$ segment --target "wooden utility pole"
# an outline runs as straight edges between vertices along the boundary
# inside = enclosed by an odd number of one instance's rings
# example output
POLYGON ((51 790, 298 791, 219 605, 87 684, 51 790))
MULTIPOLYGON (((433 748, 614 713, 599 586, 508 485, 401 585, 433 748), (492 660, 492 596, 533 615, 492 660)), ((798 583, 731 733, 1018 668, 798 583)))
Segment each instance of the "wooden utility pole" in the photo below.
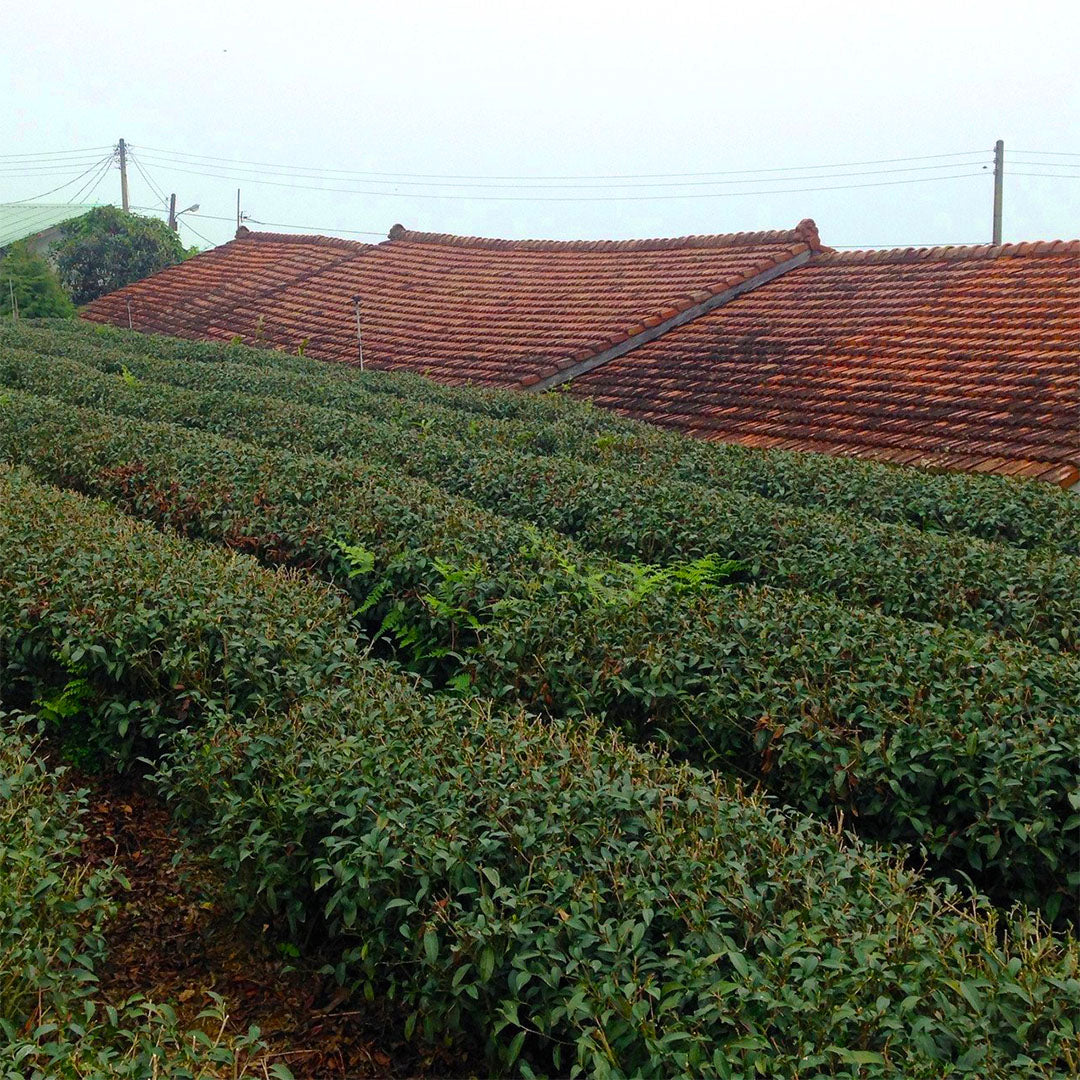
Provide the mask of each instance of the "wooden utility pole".
POLYGON ((240 229, 242 220, 241 203, 241 189, 237 188, 237 207, 236 216, 237 232, 240 229))
POLYGON ((1003 193, 1004 143, 1000 139, 995 143, 994 154, 994 193, 993 216, 993 237, 992 241, 995 246, 1002 244, 1002 215, 1003 193))
POLYGON ((124 212, 129 212, 129 201, 127 167, 127 154, 125 140, 121 137, 118 144, 118 151, 121 180, 122 208, 124 212))
POLYGON ((170 199, 168 221, 169 228, 174 232, 178 231, 178 227, 176 215, 176 194, 171 192, 170 199))

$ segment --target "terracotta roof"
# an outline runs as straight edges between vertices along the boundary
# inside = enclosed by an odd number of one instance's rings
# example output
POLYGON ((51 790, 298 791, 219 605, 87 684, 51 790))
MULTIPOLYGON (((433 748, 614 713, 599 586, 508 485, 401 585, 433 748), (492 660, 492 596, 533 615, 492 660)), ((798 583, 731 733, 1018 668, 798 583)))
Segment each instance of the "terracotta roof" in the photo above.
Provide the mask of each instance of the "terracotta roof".
POLYGON ((572 381, 570 391, 629 416, 681 429, 702 437, 756 446, 819 451, 946 468, 1031 476, 1068 486, 1080 475, 1080 240, 1002 246, 821 253, 777 280, 572 381))
POLYGON ((444 381, 539 389, 569 380, 571 391, 633 417, 718 440, 867 457, 936 467, 1023 474, 1066 485, 1077 481, 1080 445, 1080 241, 975 247, 835 253, 823 248, 812 220, 792 230, 632 241, 508 241, 391 229, 389 241, 373 245, 325 237, 239 232, 236 240, 90 304, 85 317, 135 328, 189 337, 245 340, 354 364, 357 356, 354 298, 361 298, 365 362, 374 367, 410 369, 444 381))
POLYGON ((619 354, 809 258, 820 245, 814 223, 805 220, 795 230, 633 241, 507 241, 414 232, 395 225, 388 241, 378 245, 240 231, 235 241, 96 301, 83 310, 86 318, 126 325, 129 300, 135 328, 192 337, 232 338, 292 349, 306 340, 306 355, 353 363, 357 354, 354 297, 361 297, 364 357, 371 366, 417 370, 445 381, 524 387, 595 358, 619 354))

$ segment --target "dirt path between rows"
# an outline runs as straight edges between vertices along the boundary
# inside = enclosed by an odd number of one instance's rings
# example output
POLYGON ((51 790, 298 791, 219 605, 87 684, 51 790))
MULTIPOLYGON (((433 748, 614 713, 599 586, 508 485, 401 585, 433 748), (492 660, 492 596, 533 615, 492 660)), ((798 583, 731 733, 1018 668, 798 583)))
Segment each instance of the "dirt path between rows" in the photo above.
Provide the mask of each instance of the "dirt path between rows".
POLYGON ((481 1064, 440 1050, 426 1051, 401 1039, 403 1017, 386 1005, 344 1002, 334 986, 316 973, 293 970, 259 926, 236 922, 224 901, 222 884, 208 867, 184 850, 165 807, 137 784, 120 778, 79 777, 79 784, 89 787, 85 856, 94 864, 114 862, 132 886, 117 893, 120 911, 107 928, 110 958, 100 977, 103 996, 112 1002, 137 993, 175 1006, 182 1022, 193 1026, 197 1013, 212 1002, 208 990, 223 996, 229 1015, 229 1030, 240 1034, 257 1025, 268 1049, 251 1074, 265 1076, 264 1066, 282 1063, 300 1080, 385 1077, 457 1077, 475 1075, 481 1064))

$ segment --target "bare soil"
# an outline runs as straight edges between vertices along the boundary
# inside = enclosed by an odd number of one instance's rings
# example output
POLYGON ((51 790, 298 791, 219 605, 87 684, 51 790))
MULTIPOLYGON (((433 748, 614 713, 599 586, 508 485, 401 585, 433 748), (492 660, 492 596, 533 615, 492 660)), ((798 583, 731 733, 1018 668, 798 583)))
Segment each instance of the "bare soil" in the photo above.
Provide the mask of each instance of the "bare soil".
POLYGON ((118 913, 107 928, 109 960, 100 974, 103 997, 114 1002, 136 993, 175 1006, 182 1023, 192 1026, 199 1011, 211 1003, 210 990, 222 996, 229 1014, 228 1029, 240 1034, 257 1025, 268 1049, 252 1070, 252 1075, 265 1076, 264 1066, 283 1063, 298 1080, 302 1078, 455 1077, 482 1075, 482 1062, 466 1054, 419 1046, 402 1038, 403 1016, 386 1003, 349 1002, 331 981, 286 959, 263 927, 235 919, 229 909, 225 887, 210 867, 184 848, 165 807, 137 782, 118 777, 82 776, 78 783, 90 789, 86 825, 89 835, 84 851, 91 864, 113 862, 130 883, 130 889, 117 888, 118 913))

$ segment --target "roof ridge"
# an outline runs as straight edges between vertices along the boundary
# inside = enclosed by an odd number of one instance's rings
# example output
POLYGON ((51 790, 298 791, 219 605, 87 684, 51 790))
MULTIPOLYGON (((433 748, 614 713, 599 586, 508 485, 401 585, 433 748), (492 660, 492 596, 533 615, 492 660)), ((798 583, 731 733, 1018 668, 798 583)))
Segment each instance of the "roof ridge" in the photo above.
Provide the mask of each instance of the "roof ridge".
POLYGON ((718 248, 762 245, 804 243, 813 251, 821 250, 817 227, 812 219, 804 219, 794 229, 720 234, 701 234, 678 237, 622 240, 546 240, 533 239, 512 240, 410 230, 399 224, 393 226, 388 234, 389 242, 398 241, 495 250, 578 251, 643 251, 694 248, 718 248))
POLYGON ((673 298, 663 306, 638 317, 636 321, 624 324, 602 338, 585 346, 569 357, 555 358, 542 371, 522 377, 517 384, 520 389, 545 390, 595 368, 665 334, 676 327, 692 321, 740 295, 762 286, 774 278, 805 263, 811 258, 812 252, 807 242, 797 242, 780 247, 778 252, 770 254, 742 273, 673 298))
POLYGON ((364 251, 374 248, 375 244, 318 234, 301 234, 254 231, 241 224, 235 235, 235 240, 283 242, 287 243, 291 242, 322 246, 341 247, 357 251, 364 251))
POLYGON ((1065 256, 1080 255, 1080 240, 1057 240, 1053 241, 1035 241, 997 245, 948 245, 936 247, 882 249, 868 249, 849 251, 816 250, 812 260, 813 264, 862 263, 899 263, 950 260, 1057 255, 1065 256))

